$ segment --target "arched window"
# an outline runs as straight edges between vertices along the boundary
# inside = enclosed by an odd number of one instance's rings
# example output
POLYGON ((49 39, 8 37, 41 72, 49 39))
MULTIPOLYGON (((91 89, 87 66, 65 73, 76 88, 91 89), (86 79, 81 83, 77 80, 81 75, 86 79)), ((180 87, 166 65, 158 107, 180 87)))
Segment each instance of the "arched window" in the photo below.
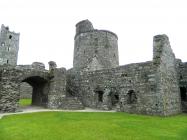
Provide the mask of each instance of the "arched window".
POLYGON ((136 95, 134 91, 135 90, 129 90, 127 94, 127 104, 131 104, 136 103, 137 99, 136 95))
POLYGON ((104 92, 101 90, 96 90, 95 92, 98 96, 98 102, 103 102, 103 96, 104 92))

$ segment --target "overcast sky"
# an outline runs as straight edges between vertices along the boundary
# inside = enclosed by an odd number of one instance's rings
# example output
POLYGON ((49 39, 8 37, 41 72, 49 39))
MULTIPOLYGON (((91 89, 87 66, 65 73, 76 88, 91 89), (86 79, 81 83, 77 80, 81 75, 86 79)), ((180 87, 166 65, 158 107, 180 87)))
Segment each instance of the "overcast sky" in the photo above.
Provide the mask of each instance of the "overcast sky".
POLYGON ((118 35, 118 39, 119 57, 120 65, 131 63, 148 61, 152 59, 152 52, 153 36, 159 34, 167 34, 169 37, 171 46, 177 58, 181 58, 183 61, 187 61, 187 0, 0 0, 0 23, 10 27, 10 31, 20 32, 20 42, 18 64, 30 64, 36 61, 45 63, 47 65, 48 61, 56 61, 58 67, 62 67, 71 68, 73 64, 73 50, 74 46, 75 24, 81 20, 88 19, 92 22, 94 28, 110 30, 118 35))

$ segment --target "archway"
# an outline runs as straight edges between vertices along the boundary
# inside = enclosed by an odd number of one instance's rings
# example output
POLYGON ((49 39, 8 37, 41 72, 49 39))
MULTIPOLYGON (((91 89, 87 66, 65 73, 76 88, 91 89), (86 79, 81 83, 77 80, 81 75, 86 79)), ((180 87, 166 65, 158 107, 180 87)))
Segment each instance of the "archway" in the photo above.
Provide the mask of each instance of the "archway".
POLYGON ((137 102, 137 97, 134 90, 129 90, 127 94, 127 104, 132 104, 137 102))
POLYGON ((186 101, 187 103, 187 92, 185 87, 180 87, 181 101, 186 101))
POLYGON ((181 99, 182 110, 183 112, 187 112, 187 91, 186 87, 180 87, 180 91, 181 99))
POLYGON ((96 90, 95 93, 96 93, 98 97, 97 96, 98 102, 102 103, 103 102, 103 98, 104 92, 101 90, 96 90))
POLYGON ((21 81, 21 82, 25 82, 32 86, 32 98, 31 105, 40 106, 46 107, 45 106, 47 105, 48 97, 48 81, 45 79, 39 76, 30 76, 32 77, 28 77, 21 81))

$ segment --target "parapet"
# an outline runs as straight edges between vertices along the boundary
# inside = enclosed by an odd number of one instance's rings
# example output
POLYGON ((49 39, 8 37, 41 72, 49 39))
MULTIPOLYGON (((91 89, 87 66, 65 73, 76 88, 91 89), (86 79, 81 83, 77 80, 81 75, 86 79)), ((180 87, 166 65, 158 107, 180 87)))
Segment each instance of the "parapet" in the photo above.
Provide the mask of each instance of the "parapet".
POLYGON ((32 68, 39 70, 45 70, 45 65, 43 63, 39 62, 33 62, 32 64, 32 68))
POLYGON ((110 31, 106 30, 102 30, 94 29, 93 25, 92 24, 89 20, 83 20, 79 22, 76 24, 76 33, 75 38, 81 34, 82 33, 94 33, 92 34, 96 33, 99 34, 103 34, 103 33, 108 35, 112 35, 111 36, 116 38, 117 40, 118 38, 118 36, 114 33, 110 31))

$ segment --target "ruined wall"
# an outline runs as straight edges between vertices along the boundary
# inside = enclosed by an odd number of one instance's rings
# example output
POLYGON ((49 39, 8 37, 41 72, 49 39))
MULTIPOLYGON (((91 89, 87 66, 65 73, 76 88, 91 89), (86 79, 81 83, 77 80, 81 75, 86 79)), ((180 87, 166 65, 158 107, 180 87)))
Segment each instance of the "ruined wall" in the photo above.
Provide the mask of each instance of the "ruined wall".
POLYGON ((111 68, 119 66, 118 50, 118 46, 117 41, 118 40, 117 36, 113 33, 109 31, 101 30, 94 30, 92 24, 87 20, 79 22, 76 26, 76 31, 77 29, 76 35, 74 41, 74 54, 73 67, 76 69, 83 69, 89 71, 99 70, 100 69, 111 68))
MULTIPOLYGON (((33 89, 31 84, 30 86, 30 84, 26 82, 22 82, 20 85, 20 98, 32 98, 33 89)), ((43 63, 39 62, 33 62, 32 65, 22 65, 22 66, 20 65, 16 67, 21 69, 25 70, 24 69, 28 70, 28 74, 30 71, 31 70, 35 69, 33 70, 45 71, 45 65, 43 63)), ((36 82, 37 84, 37 81, 36 82)))
POLYGON ((49 88, 48 103, 47 107, 49 108, 56 109, 83 109, 84 107, 80 101, 79 100, 79 99, 73 96, 68 96, 66 90, 66 69, 64 68, 50 68, 50 75, 49 88))
POLYGON ((67 80, 68 93, 78 96, 82 101, 85 106, 94 108, 103 109, 109 110, 116 107, 119 111, 123 111, 132 113, 151 114, 155 114, 159 115, 162 111, 158 105, 159 100, 156 94, 156 84, 155 76, 156 68, 152 62, 144 62, 146 63, 133 64, 117 67, 117 68, 102 70, 91 72, 81 71, 83 72, 76 71, 72 69, 68 71, 67 80), (99 94, 103 94, 101 99, 99 94))
POLYGON ((0 65, 7 64, 16 66, 17 62, 18 53, 19 47, 19 34, 14 32, 10 32, 8 27, 6 27, 3 25, 1 26, 0 39, 0 65))
POLYGON ((161 111, 162 109, 161 115, 167 115, 176 114, 181 112, 181 103, 180 96, 179 85, 178 81, 175 57, 170 46, 169 40, 167 36, 165 35, 158 35, 154 37, 153 52, 153 62, 157 69, 156 75, 157 85, 156 93, 159 99, 159 101, 158 105, 161 111))
POLYGON ((0 112, 14 112, 18 109, 19 105, 20 93, 20 85, 22 82, 26 82, 30 84, 33 88, 32 99, 32 105, 46 106, 47 102, 48 102, 47 97, 49 89, 48 88, 48 75, 49 73, 45 70, 40 70, 32 69, 32 67, 30 66, 16 66, 16 67, 9 65, 5 66, 1 66, 0 69, 0 112))
POLYGON ((187 62, 183 63, 182 63, 179 59, 177 64, 178 68, 177 66, 178 70, 178 76, 179 82, 180 94, 181 100, 182 110, 183 112, 187 112, 187 62))
POLYGON ((0 70, 0 112, 15 112, 19 105, 18 103, 20 95, 19 92, 19 85, 17 83, 17 75, 19 71, 15 69, 14 68, 9 66, 10 67, 2 67, 1 65, 0 70))
POLYGON ((50 108, 59 108, 63 99, 66 97, 66 69, 64 68, 53 68, 55 69, 51 69, 50 74, 50 81, 49 90, 48 101, 48 105, 46 105, 50 108))

